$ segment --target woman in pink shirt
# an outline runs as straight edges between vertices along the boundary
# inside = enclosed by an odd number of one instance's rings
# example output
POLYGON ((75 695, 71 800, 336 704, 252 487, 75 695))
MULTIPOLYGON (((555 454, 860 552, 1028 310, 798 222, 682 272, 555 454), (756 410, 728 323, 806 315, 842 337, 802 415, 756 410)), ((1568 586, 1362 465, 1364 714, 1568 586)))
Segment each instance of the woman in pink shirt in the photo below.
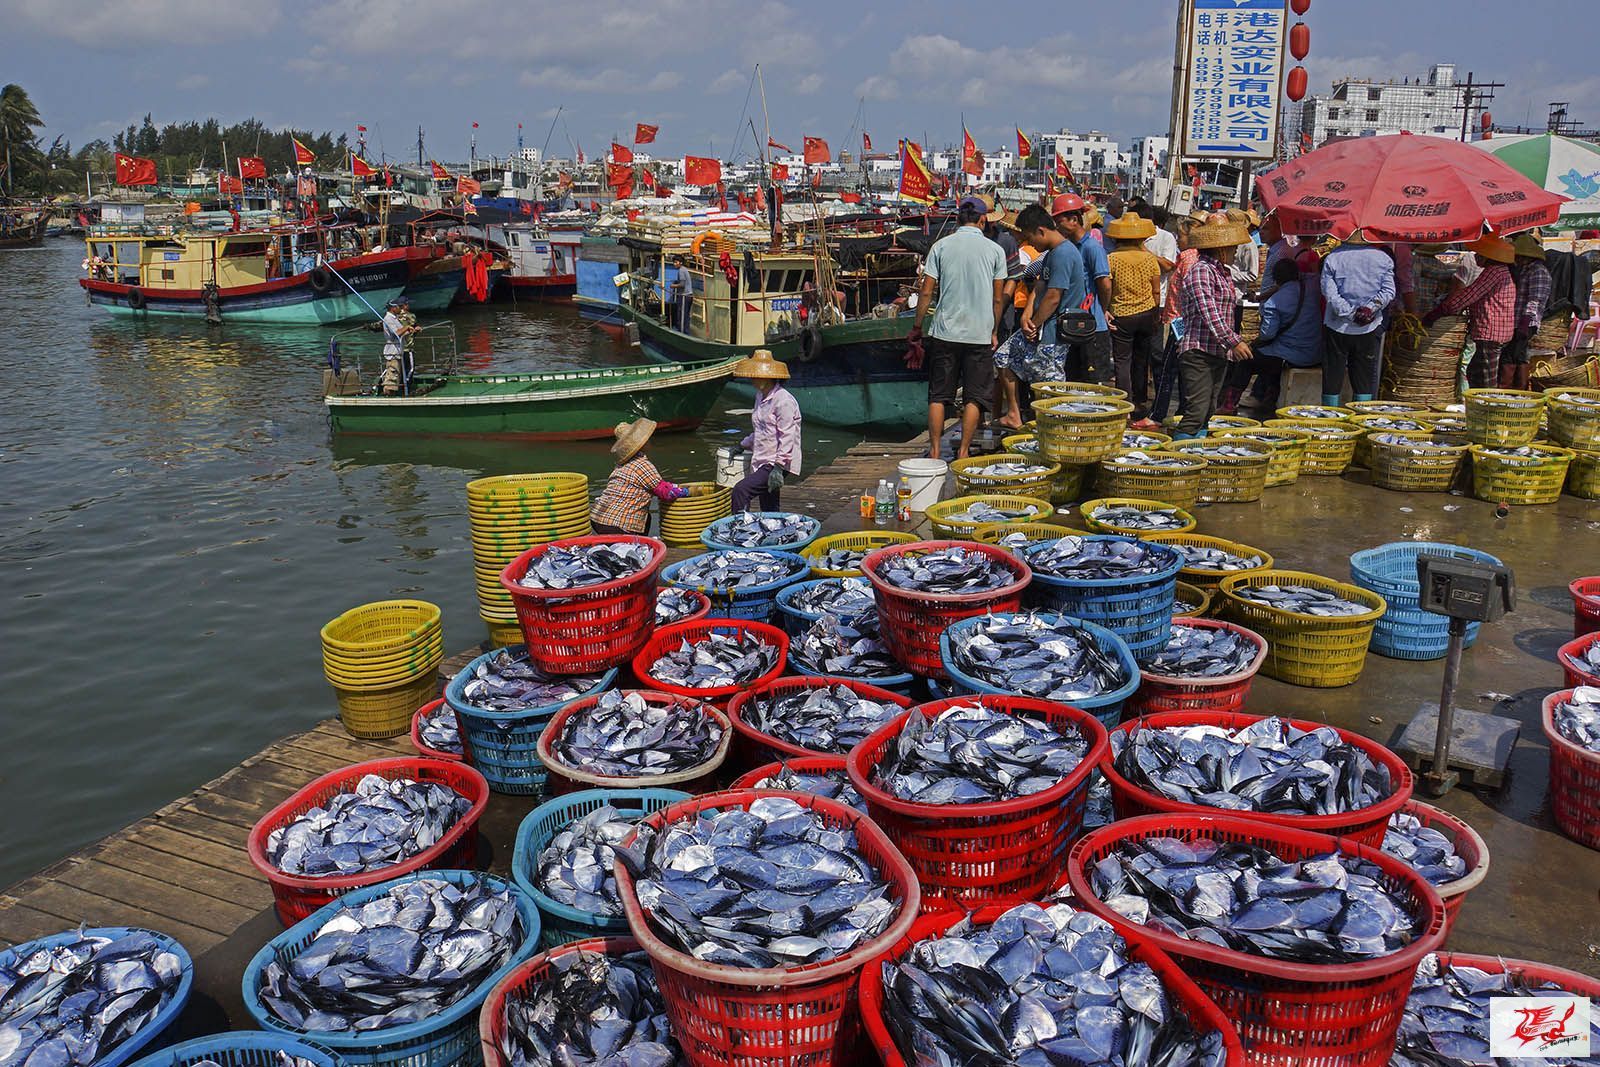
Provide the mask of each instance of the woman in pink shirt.
POLYGON ((779 492, 787 477, 800 473, 801 451, 801 417, 797 401, 780 383, 790 377, 787 365, 773 358, 769 350, 759 349, 735 366, 734 375, 753 382, 758 397, 752 412, 752 432, 739 446, 751 453, 751 472, 732 489, 732 507, 735 512, 748 511, 752 498, 756 498, 762 511, 779 511, 779 492))

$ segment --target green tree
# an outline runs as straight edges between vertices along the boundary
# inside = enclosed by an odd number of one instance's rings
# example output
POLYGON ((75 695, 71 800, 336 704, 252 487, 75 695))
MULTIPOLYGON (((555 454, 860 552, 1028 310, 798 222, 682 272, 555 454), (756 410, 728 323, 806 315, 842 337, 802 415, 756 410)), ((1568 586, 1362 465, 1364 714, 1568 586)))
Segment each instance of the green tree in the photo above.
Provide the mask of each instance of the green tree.
POLYGON ((5 163, 5 186, 8 190, 33 189, 42 184, 45 161, 44 153, 39 149, 39 136, 35 131, 45 124, 24 88, 15 84, 6 84, 0 91, 0 154, 0 162, 5 163))

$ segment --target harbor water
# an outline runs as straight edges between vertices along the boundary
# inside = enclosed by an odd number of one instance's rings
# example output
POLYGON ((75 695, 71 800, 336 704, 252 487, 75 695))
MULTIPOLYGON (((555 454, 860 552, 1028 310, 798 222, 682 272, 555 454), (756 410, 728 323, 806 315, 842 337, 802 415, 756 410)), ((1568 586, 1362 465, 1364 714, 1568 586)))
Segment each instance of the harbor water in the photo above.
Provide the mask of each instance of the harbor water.
MULTIPOLYGON (((8 385, 0 420, 0 554, 6 576, 0 625, 9 687, 0 700, 7 754, 0 773, 0 888, 185 794, 273 741, 337 713, 320 665, 318 627, 347 607, 390 597, 417 597, 442 606, 447 651, 480 642, 463 486, 474 477, 531 470, 582 470, 596 487, 610 469, 608 444, 331 437, 320 397, 321 371, 332 330, 116 319, 86 306, 77 283, 82 244, 55 238, 39 249, 0 251, 0 373, 8 385)), ((452 310, 466 370, 535 371, 643 362, 619 336, 582 320, 570 305, 497 305, 452 310)), ((712 478, 716 448, 746 431, 748 402, 728 394, 697 433, 659 435, 651 453, 667 478, 712 478)), ((860 439, 845 430, 811 426, 805 436, 807 468, 822 465, 860 439)))

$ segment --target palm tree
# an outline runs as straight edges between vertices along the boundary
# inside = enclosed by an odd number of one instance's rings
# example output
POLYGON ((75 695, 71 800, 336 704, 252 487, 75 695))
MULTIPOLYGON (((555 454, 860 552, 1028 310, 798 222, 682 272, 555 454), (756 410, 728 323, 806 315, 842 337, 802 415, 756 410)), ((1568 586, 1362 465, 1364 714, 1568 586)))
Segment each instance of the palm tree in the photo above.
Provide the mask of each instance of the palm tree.
POLYGON ((0 142, 8 188, 14 189, 19 174, 37 171, 42 168, 43 156, 38 147, 38 135, 33 131, 44 126, 44 122, 25 90, 17 84, 6 84, 0 91, 0 142))

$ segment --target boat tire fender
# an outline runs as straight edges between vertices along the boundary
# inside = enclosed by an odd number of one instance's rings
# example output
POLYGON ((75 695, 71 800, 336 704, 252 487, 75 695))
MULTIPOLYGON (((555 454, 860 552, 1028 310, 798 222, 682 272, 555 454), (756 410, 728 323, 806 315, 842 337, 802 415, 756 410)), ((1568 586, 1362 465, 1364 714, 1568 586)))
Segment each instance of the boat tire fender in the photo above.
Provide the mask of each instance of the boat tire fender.
POLYGON ((310 273, 308 281, 312 289, 319 293, 326 293, 331 289, 333 282, 333 277, 327 269, 319 266, 313 269, 310 273))
POLYGON ((821 356, 825 345, 820 324, 813 322, 803 328, 799 337, 800 361, 807 363, 813 362, 821 356))
POLYGON ((129 307, 135 310, 143 310, 146 306, 146 300, 145 296, 141 290, 137 288, 131 288, 126 292, 126 297, 129 307))

